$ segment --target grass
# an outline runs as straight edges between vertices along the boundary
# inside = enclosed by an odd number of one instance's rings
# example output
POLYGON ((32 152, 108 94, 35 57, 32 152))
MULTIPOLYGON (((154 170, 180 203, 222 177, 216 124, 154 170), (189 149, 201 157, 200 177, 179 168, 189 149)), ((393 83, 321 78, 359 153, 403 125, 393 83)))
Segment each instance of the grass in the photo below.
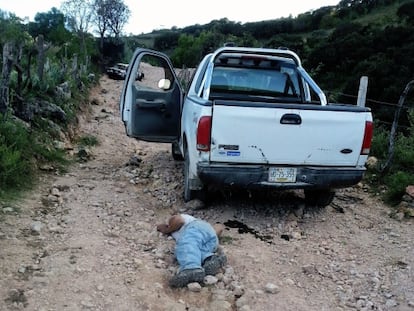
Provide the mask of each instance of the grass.
POLYGON ((85 135, 80 137, 79 137, 77 141, 77 144, 83 146, 87 146, 92 147, 90 146, 95 146, 99 145, 99 141, 98 141, 97 137, 96 137, 92 135, 85 135))

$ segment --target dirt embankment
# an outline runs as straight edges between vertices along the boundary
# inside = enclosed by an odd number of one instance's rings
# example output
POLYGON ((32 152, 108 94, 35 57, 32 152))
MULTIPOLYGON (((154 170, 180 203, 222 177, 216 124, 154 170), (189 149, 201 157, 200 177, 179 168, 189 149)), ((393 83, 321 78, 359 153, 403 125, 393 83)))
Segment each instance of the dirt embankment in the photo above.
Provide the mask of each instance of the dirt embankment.
POLYGON ((339 191, 333 203, 325 209, 317 211, 306 208, 300 193, 226 193, 219 195, 206 207, 195 201, 184 204, 182 200, 182 163, 172 160, 169 145, 144 143, 127 138, 117 110, 122 81, 104 79, 93 91, 91 97, 97 105, 90 105, 88 114, 81 116, 79 134, 96 136, 101 144, 92 149, 91 158, 86 162, 74 164, 65 175, 47 175, 37 189, 16 205, 2 206, 0 212, 0 310, 213 310, 316 310, 414 310, 414 233, 412 220, 397 221, 388 216, 389 209, 360 186, 339 191), (173 257, 174 241, 156 232, 155 225, 166 220, 171 213, 183 211, 214 223, 221 222, 227 227, 220 241, 229 263, 222 272, 199 287, 175 289, 168 288, 168 280, 177 267, 173 257))

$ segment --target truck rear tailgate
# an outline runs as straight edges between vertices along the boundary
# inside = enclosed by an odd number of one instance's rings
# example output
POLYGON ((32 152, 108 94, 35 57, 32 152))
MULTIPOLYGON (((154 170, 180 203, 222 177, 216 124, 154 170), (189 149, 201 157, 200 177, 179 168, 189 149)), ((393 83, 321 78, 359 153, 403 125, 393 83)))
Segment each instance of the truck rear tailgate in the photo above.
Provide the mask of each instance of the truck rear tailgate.
POLYGON ((356 166, 360 153, 367 114, 356 109, 340 109, 328 106, 292 105, 257 104, 253 105, 231 103, 224 101, 216 101, 213 106, 213 110, 210 160, 216 162, 289 165, 356 166))

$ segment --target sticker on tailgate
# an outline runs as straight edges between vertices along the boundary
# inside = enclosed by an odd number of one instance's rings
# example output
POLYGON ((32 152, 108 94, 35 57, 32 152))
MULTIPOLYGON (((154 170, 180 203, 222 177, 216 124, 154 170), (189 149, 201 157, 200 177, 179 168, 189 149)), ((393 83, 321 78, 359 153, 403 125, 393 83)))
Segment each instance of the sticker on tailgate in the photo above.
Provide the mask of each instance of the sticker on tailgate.
POLYGON ((241 153, 239 150, 239 145, 221 144, 218 147, 219 150, 218 153, 220 156, 234 157, 238 157, 242 154, 241 153))
POLYGON ((227 156, 232 156, 232 157, 236 156, 240 156, 240 151, 227 151, 227 156))
POLYGON ((239 150, 239 145, 231 145, 219 144, 218 148, 221 150, 221 149, 226 150, 239 150))

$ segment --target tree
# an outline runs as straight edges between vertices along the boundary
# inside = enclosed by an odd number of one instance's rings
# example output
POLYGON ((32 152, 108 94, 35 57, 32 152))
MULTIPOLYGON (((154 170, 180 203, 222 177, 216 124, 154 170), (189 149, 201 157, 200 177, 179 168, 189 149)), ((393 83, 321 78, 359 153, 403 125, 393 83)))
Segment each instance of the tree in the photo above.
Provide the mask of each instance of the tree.
POLYGON ((86 36, 91 27, 91 23, 93 15, 93 9, 92 0, 64 0, 61 6, 62 11, 66 14, 66 22, 68 27, 77 34, 81 42, 81 50, 86 57, 86 36))
POLYGON ((56 45, 63 44, 68 40, 68 36, 69 32, 65 28, 65 18, 64 14, 57 9, 53 7, 51 10, 45 13, 38 13, 35 15, 34 22, 30 22, 28 25, 28 30, 31 36, 35 38, 42 34, 45 40, 50 42, 54 42, 56 45))
POLYGON ((409 2, 400 6, 397 11, 397 16, 401 18, 404 18, 409 22, 413 24, 414 22, 414 2, 409 2))
POLYGON ((95 0, 93 4, 93 20, 95 25, 100 36, 100 48, 102 52, 104 45, 104 38, 106 33, 109 28, 110 5, 112 1, 110 0, 95 0))
MULTIPOLYGON (((20 62, 23 54, 23 49, 25 45, 31 46, 31 37, 25 32, 20 19, 13 14, 4 14, 0 9, 0 46, 2 46, 2 64, 0 82, 0 113, 4 114, 8 110, 10 102, 10 87, 11 75, 13 68, 18 70, 17 81, 22 81, 20 62)), ((18 97, 21 91, 20 89, 15 91, 14 95, 18 97)))
POLYGON ((118 38, 120 33, 121 33, 128 20, 130 16, 130 11, 127 5, 124 4, 123 0, 111 0, 113 1, 108 1, 108 16, 107 14, 110 29, 116 38, 118 38))

